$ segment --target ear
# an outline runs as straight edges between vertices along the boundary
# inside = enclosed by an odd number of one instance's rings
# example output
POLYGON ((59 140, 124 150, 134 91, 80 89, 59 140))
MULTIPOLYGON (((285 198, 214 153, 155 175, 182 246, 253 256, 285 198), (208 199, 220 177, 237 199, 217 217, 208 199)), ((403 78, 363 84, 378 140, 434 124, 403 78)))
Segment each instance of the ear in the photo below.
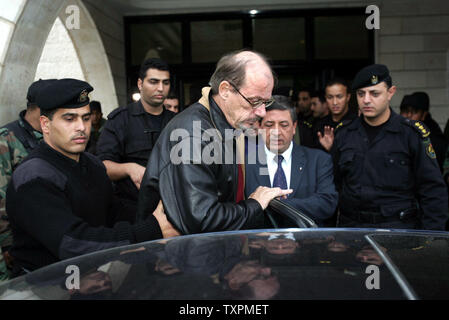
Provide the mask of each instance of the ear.
POLYGON ((392 100, 391 99, 395 93, 397 88, 396 86, 391 86, 388 90, 388 100, 392 100))
POLYGON ((226 100, 227 99, 229 94, 232 89, 232 87, 229 83, 229 82, 225 80, 221 82, 218 89, 219 92, 218 93, 220 97, 224 100, 226 100))
POLYGON ((348 92, 347 95, 347 100, 345 101, 349 102, 351 97, 351 93, 348 92))
POLYGON ((50 130, 49 128, 51 120, 48 117, 41 115, 39 119, 40 121, 42 132, 48 135, 50 130))
POLYGON ((296 130, 298 121, 295 121, 293 124, 294 135, 295 133, 296 135, 296 130))
POLYGON ((142 85, 143 83, 141 79, 139 77, 137 83, 137 85, 140 92, 142 89, 142 85))

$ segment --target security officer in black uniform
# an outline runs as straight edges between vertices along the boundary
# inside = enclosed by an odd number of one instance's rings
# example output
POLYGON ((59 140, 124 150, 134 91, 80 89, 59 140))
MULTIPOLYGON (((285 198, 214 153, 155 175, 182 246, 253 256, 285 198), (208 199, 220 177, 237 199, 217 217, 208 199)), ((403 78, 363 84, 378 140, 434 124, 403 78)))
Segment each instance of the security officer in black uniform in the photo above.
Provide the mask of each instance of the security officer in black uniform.
POLYGON ((429 138, 429 130, 420 122, 407 119, 395 113, 390 107, 390 101, 396 90, 392 83, 388 68, 384 65, 375 64, 363 68, 356 76, 353 82, 362 116, 340 129, 335 138, 331 151, 333 155, 336 185, 340 194, 339 207, 340 211, 338 227, 369 227, 444 230, 448 215, 448 196, 446 186, 441 175, 433 148, 429 138))
MULTIPOLYGON (((97 155, 106 166, 108 175, 115 184, 117 194, 128 206, 137 208, 138 192, 148 159, 154 145, 160 133, 165 126, 176 114, 163 108, 163 103, 170 90, 170 76, 168 64, 159 59, 153 58, 147 60, 142 64, 137 84, 141 95, 140 100, 127 106, 119 108, 111 112, 97 144, 97 155)), ((134 222, 136 217, 130 216, 129 221, 134 222)))
POLYGON ((139 224, 133 225, 121 219, 124 208, 113 195, 112 186, 102 162, 93 155, 84 151, 88 141, 91 129, 90 108, 88 95, 93 89, 88 83, 74 79, 61 79, 41 90, 37 98, 42 114, 40 118, 44 141, 38 145, 14 172, 7 190, 6 207, 8 212, 13 233, 13 245, 10 253, 14 257, 13 272, 15 276, 59 261, 99 250, 163 237, 166 223, 160 219, 163 215, 150 215, 139 224))

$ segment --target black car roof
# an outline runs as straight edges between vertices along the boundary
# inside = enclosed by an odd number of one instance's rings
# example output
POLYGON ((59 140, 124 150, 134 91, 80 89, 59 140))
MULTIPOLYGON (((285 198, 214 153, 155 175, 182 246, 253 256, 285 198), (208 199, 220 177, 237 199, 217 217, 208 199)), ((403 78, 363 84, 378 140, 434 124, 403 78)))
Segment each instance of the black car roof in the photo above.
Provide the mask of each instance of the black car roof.
POLYGON ((122 299, 213 299, 341 299, 432 299, 449 297, 449 232, 440 232, 368 229, 336 229, 280 229, 237 231, 191 235, 114 248, 59 262, 8 282, 0 287, 0 299, 24 299, 29 298, 52 299, 88 299, 93 298, 122 299), (86 279, 97 281, 107 279, 104 289, 97 292, 80 289, 68 290, 67 285, 72 285, 75 268, 78 268, 81 284, 87 283, 86 279))

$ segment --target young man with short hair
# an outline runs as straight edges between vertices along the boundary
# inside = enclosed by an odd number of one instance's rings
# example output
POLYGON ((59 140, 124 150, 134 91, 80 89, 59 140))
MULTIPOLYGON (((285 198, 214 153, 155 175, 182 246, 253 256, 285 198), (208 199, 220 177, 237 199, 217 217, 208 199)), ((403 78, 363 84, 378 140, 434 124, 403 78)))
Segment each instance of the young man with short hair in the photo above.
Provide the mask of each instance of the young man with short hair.
MULTIPOLYGON (((160 59, 152 58, 144 62, 141 67, 137 83, 141 96, 140 100, 127 106, 117 108, 108 115, 108 120, 100 136, 97 146, 97 154, 106 166, 108 175, 115 184, 117 195, 131 207, 137 208, 138 193, 140 186, 150 154, 162 130, 173 117, 174 113, 165 109, 163 105, 170 89, 170 74, 168 64, 160 59)), ((132 216, 128 221, 133 222, 136 218, 132 216)))

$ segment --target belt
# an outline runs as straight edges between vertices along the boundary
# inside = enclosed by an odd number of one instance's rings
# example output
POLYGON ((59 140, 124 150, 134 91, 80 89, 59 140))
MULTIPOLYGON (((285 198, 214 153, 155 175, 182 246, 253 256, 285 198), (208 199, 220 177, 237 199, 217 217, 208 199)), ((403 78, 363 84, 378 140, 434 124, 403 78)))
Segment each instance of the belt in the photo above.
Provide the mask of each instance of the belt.
POLYGON ((342 215, 359 222, 375 224, 380 223, 396 221, 407 221, 418 217, 418 211, 414 208, 409 208, 411 209, 402 210, 396 214, 389 216, 385 216, 380 213, 380 211, 368 211, 362 210, 342 213, 342 215))

